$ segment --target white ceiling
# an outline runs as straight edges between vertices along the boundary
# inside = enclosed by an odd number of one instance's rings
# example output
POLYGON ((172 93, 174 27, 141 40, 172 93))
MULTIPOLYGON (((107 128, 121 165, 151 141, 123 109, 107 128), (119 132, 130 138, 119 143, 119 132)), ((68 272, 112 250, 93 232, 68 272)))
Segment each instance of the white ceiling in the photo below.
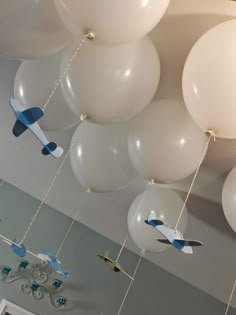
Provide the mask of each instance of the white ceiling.
MULTIPOLYGON (((190 211, 190 219, 187 234, 196 237, 200 235, 207 245, 194 256, 189 258, 171 250, 160 255, 149 255, 150 260, 199 288, 226 302, 228 296, 227 291, 227 284, 231 285, 235 272, 236 245, 233 234, 228 227, 221 210, 217 205, 193 199, 189 207, 190 211)), ((157 46, 160 56, 162 65, 162 75, 157 97, 181 97, 181 75, 184 62, 189 51, 194 43, 205 31, 222 21, 236 16, 236 4, 227 0, 172 0, 167 14, 165 18, 152 33, 151 37, 157 46)), ((14 116, 8 103, 13 91, 14 76, 19 64, 19 62, 0 58, 0 98, 1 104, 0 127, 0 176, 17 187, 37 198, 42 199, 61 162, 48 157, 43 157, 40 152, 40 145, 30 133, 26 133, 19 140, 13 137, 11 131, 14 121, 14 116)), ((147 184, 141 179, 137 179, 126 189, 120 192, 101 194, 86 194, 74 177, 68 160, 46 202, 67 215, 72 216, 74 210, 80 208, 79 221, 100 233, 117 242, 122 243, 127 232, 126 218, 129 206, 138 193, 144 190, 147 184)), ((224 176, 236 163, 236 140, 220 140, 211 145, 205 164, 200 173, 194 191, 197 195, 220 203, 221 197, 221 192, 224 176)), ((50 138, 55 138, 67 151, 73 130, 50 133, 50 138)), ((189 179, 181 183, 175 184, 174 188, 184 191, 188 189, 190 181, 189 179)), ((135 251, 133 244, 129 241, 129 247, 135 251)))

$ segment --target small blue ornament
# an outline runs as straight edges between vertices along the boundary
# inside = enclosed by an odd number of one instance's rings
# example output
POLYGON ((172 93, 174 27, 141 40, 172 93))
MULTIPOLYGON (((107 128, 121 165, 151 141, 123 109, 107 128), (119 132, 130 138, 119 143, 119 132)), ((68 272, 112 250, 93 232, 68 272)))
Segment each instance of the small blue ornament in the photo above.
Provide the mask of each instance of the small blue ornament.
POLYGON ((1 272, 2 274, 8 276, 6 275, 10 275, 9 274, 12 269, 11 268, 7 266, 3 266, 1 270, 1 272))
POLYGON ((35 282, 32 282, 31 287, 32 291, 37 291, 39 287, 39 284, 35 282))

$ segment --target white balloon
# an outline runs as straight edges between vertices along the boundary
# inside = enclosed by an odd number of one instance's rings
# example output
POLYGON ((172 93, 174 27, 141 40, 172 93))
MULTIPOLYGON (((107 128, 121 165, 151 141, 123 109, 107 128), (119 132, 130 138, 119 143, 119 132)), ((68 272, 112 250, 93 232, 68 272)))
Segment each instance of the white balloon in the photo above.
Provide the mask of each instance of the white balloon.
POLYGON ((236 232, 236 167, 234 167, 228 175, 226 179, 223 187, 222 196, 222 203, 225 216, 228 222, 232 229, 236 232))
POLYGON ((182 85, 185 102, 188 110, 193 119, 202 130, 206 131, 212 128, 215 132, 217 137, 228 138, 236 138, 236 126, 235 122, 236 112, 236 91, 235 87, 236 77, 236 60, 235 56, 236 46, 236 19, 219 24, 213 28, 199 39, 190 52, 184 68, 182 85))
POLYGON ((130 129, 128 140, 129 152, 132 163, 138 172, 146 179, 161 183, 169 183, 184 179, 193 173, 197 169, 205 148, 207 141, 207 136, 194 123, 190 117, 182 101, 167 99, 161 100, 152 102, 150 106, 132 122, 130 129))
MULTIPOLYGON (((14 86, 14 95, 21 103, 27 107, 40 106, 42 107, 54 88, 57 81, 60 75, 60 69, 61 53, 55 55, 43 58, 44 59, 29 61, 23 61, 20 66, 16 74, 14 86)), ((68 128, 74 126, 79 122, 79 118, 71 111, 66 102, 61 91, 61 87, 59 86, 56 91, 45 110, 45 114, 43 118, 39 120, 40 126, 45 130, 58 130, 68 128)))
POLYGON ((70 154, 70 158, 72 169, 76 177, 83 187, 88 188, 95 192, 103 192, 119 190, 127 186, 132 179, 137 175, 132 165, 128 155, 127 138, 128 129, 127 125, 121 124, 123 125, 99 125, 88 122, 84 122, 79 125, 74 134, 71 141, 70 154))
POLYGON ((53 3, 53 0, 9 0, 1 1, 0 16, 0 54, 11 58, 26 59, 36 58, 55 53, 66 45, 72 36, 65 28, 58 15, 53 3))
POLYGON ((54 0, 57 9, 63 21, 70 31, 77 36, 89 29, 95 32, 97 41, 105 43, 114 44, 127 42, 139 39, 147 34, 153 29, 163 16, 169 4, 170 0, 104 0, 95 1, 93 0, 54 0))
MULTIPOLYGON (((152 252, 158 252, 166 250, 172 247, 156 241, 159 239, 163 239, 163 235, 153 228, 149 226, 144 222, 147 218, 151 210, 155 211, 158 219, 162 220, 169 228, 175 228, 175 227, 183 206, 183 202, 177 193, 169 189, 161 187, 157 185, 153 185, 144 192, 137 196, 130 207, 128 215, 128 226, 130 235, 134 242, 140 249, 152 252)), ((187 225, 187 208, 185 207, 184 211, 179 224, 178 229, 182 234, 185 232, 187 225)))
MULTIPOLYGON (((88 119, 93 121, 102 123, 106 122, 119 122, 128 120, 144 109, 149 104, 153 97, 159 84, 160 74, 160 63, 158 55, 154 46, 150 39, 147 37, 139 41, 119 46, 113 46, 109 47, 101 46, 96 46, 88 42, 80 51, 72 66, 67 73, 62 82, 64 96, 72 110, 79 117, 81 113, 88 115, 88 119)), ((78 43, 74 44, 67 52, 62 61, 61 71, 63 72, 72 56, 78 43)))

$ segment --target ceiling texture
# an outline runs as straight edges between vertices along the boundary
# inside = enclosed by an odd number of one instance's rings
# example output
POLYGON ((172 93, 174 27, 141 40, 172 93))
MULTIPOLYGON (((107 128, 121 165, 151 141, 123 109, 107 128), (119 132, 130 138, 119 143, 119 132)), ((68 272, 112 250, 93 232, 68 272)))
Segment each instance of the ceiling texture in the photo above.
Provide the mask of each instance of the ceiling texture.
MULTIPOLYGON (((221 191, 225 176, 236 163, 236 140, 221 140, 211 143, 208 154, 202 167, 188 205, 189 213, 189 223, 186 235, 193 237, 200 238, 206 245, 194 255, 188 258, 174 250, 147 256, 149 260, 222 301, 227 301, 236 273, 236 248, 235 235, 230 229, 223 215, 221 205, 221 191)), ((183 66, 189 51, 198 38, 205 32, 220 22, 236 17, 236 4, 228 0, 171 0, 171 4, 165 17, 150 35, 156 46, 160 56, 162 69, 161 81, 156 98, 182 98, 181 87, 181 79, 183 66)), ((0 99, 1 103, 0 126, 0 174, 3 179, 38 199, 42 199, 61 162, 41 155, 40 150, 40 145, 30 133, 25 133, 19 140, 13 137, 11 131, 15 119, 12 110, 9 105, 9 99, 13 94, 13 85, 16 71, 20 63, 17 61, 0 58, 0 99)), ((122 243, 127 233, 127 226, 126 222, 128 209, 134 199, 148 184, 138 177, 127 188, 119 192, 102 194, 90 193, 85 193, 73 174, 68 159, 45 203, 72 217, 76 209, 81 209, 77 219, 85 225, 118 243, 122 243)), ((50 138, 54 139, 67 150, 73 133, 73 129, 50 134, 50 138)), ((179 191, 184 197, 192 178, 169 186, 179 191)), ((137 251, 133 243, 129 239, 128 246, 131 250, 137 251)), ((236 297, 232 304, 236 307, 236 297)))

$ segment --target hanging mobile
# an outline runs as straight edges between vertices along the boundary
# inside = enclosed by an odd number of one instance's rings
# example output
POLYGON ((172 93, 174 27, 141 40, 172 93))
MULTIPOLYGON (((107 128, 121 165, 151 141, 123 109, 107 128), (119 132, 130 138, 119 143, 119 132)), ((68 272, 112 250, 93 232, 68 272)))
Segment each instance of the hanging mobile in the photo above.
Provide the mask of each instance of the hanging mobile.
POLYGON ((51 154, 53 157, 58 158, 63 154, 63 149, 57 146, 56 142, 49 142, 39 125, 37 121, 42 118, 44 114, 43 110, 39 107, 34 107, 29 109, 25 109, 15 98, 10 99, 10 103, 15 113, 17 119, 12 131, 15 136, 18 137, 28 129, 34 134, 43 145, 42 154, 47 155, 51 154))
POLYGON ((92 32, 87 32, 83 37, 83 38, 78 46, 64 71, 58 80, 53 90, 49 96, 43 107, 44 108, 38 107, 33 107, 26 110, 24 107, 19 101, 14 98, 10 98, 10 104, 14 112, 17 119, 15 124, 13 128, 13 132, 14 136, 18 137, 22 134, 28 129, 36 136, 43 146, 42 153, 44 155, 50 155, 56 158, 60 158, 63 153, 63 149, 54 142, 49 142, 44 133, 38 124, 38 120, 44 116, 44 112, 55 93, 78 53, 80 49, 86 40, 91 41, 95 39, 95 34, 92 32))
POLYGON ((109 251, 105 251, 105 254, 103 255, 98 255, 100 254, 96 255, 103 260, 113 271, 117 273, 120 272, 127 276, 128 277, 132 280, 134 280, 134 278, 127 273, 124 268, 120 265, 118 261, 113 260, 110 258, 109 257, 109 251))
POLYGON ((166 239, 158 239, 159 242, 166 244, 172 245, 177 249, 187 254, 193 254, 193 249, 191 248, 197 246, 201 246, 204 244, 200 242, 195 240, 185 240, 182 235, 178 230, 167 227, 164 223, 164 222, 158 219, 157 218, 155 211, 151 211, 149 215, 147 220, 145 220, 145 223, 151 226, 161 233, 165 238, 166 239))

